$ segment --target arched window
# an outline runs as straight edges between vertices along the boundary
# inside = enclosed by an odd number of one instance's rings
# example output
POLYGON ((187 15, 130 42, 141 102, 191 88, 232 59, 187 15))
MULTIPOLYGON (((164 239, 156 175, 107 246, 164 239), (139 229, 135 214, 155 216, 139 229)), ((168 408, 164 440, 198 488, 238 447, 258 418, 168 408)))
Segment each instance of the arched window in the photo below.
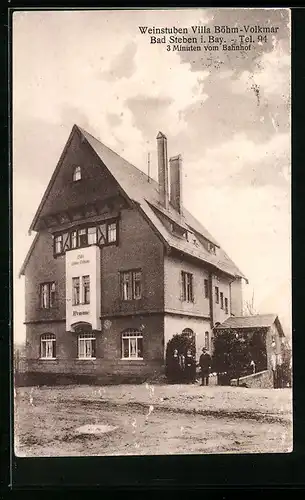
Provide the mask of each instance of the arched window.
POLYGON ((73 181, 76 181, 81 180, 81 168, 82 167, 79 166, 75 167, 73 174, 73 181))
POLYGON ((41 359, 55 359, 56 357, 56 338, 55 334, 43 334, 42 336, 41 334, 40 351, 40 355, 41 359))
POLYGON ((132 329, 127 329, 122 332, 122 359, 143 359, 143 335, 140 331, 132 329))
POLYGON ((194 331, 192 329, 186 328, 182 331, 182 334, 187 335, 191 338, 195 337, 194 336, 194 331))
POLYGON ((83 333, 78 336, 78 358, 81 359, 92 359, 96 358, 96 340, 95 336, 91 333, 83 333))

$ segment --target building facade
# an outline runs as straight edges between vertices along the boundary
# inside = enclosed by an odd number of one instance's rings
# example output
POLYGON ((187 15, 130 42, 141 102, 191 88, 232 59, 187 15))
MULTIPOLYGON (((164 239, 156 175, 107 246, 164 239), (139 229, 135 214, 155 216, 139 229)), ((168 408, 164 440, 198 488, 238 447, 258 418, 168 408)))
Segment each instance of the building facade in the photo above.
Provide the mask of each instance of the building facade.
POLYGON ((48 378, 64 376, 79 380, 86 377, 98 380, 106 377, 141 378, 163 371, 166 346, 172 336, 187 329, 195 336, 197 357, 204 346, 213 351, 212 331, 216 323, 221 323, 231 316, 240 316, 242 312, 242 281, 245 277, 208 232, 184 207, 182 201, 182 162, 181 155, 167 159, 167 138, 160 132, 157 137, 158 165, 158 182, 146 175, 75 124, 30 228, 36 235, 21 270, 25 278, 25 317, 28 373, 40 378, 45 374, 48 378))

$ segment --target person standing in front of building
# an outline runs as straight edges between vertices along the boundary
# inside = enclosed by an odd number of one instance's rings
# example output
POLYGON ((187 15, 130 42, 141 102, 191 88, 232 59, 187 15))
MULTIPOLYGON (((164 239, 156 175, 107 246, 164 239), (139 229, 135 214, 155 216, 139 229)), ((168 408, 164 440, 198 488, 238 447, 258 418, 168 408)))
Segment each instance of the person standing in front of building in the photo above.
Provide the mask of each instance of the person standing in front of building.
POLYGON ((174 349, 173 353, 169 361, 169 365, 168 376, 170 382, 172 383, 176 383, 180 381, 181 376, 181 372, 179 354, 177 349, 174 349))
POLYGON ((182 353, 180 353, 179 356, 180 375, 180 382, 184 382, 185 380, 185 355, 182 353))
POLYGON ((185 359, 185 382, 188 383, 195 383, 196 377, 196 363, 191 351, 189 350, 188 349, 185 359))
POLYGON ((207 385, 208 387, 209 383, 209 376, 211 368, 211 357, 206 348, 202 348, 202 354, 200 355, 199 364, 201 371, 202 382, 201 384, 202 386, 207 385))
POLYGON ((251 373, 254 374, 256 369, 256 366, 254 360, 253 362, 253 358, 250 363, 250 365, 251 373))

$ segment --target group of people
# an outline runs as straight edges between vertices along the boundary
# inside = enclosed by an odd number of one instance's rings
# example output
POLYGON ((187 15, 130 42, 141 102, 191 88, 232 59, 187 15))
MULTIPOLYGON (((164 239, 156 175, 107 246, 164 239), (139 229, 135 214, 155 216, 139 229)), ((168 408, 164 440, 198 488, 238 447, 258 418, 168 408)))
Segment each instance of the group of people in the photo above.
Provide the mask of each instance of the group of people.
MULTIPOLYGON (((177 349, 175 349, 171 358, 169 361, 168 372, 168 376, 169 380, 173 383, 196 383, 196 369, 197 365, 196 360, 191 351, 192 350, 188 350, 185 355, 184 353, 179 353, 177 349)), ((198 366, 200 366, 201 376, 201 385, 209 385, 209 376, 211 368, 211 357, 206 348, 202 348, 202 353, 199 360, 198 366)))

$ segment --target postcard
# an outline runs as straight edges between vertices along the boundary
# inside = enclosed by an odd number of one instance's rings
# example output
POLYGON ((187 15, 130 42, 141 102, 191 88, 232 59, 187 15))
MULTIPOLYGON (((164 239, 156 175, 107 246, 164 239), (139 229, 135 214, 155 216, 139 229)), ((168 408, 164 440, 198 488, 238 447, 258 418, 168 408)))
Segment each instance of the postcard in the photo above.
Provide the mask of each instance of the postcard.
POLYGON ((45 457, 284 453, 292 452, 291 199, 291 100, 290 9, 169 8, 144 10, 19 10, 12 15, 12 99, 14 307, 14 449, 17 457, 45 457))

